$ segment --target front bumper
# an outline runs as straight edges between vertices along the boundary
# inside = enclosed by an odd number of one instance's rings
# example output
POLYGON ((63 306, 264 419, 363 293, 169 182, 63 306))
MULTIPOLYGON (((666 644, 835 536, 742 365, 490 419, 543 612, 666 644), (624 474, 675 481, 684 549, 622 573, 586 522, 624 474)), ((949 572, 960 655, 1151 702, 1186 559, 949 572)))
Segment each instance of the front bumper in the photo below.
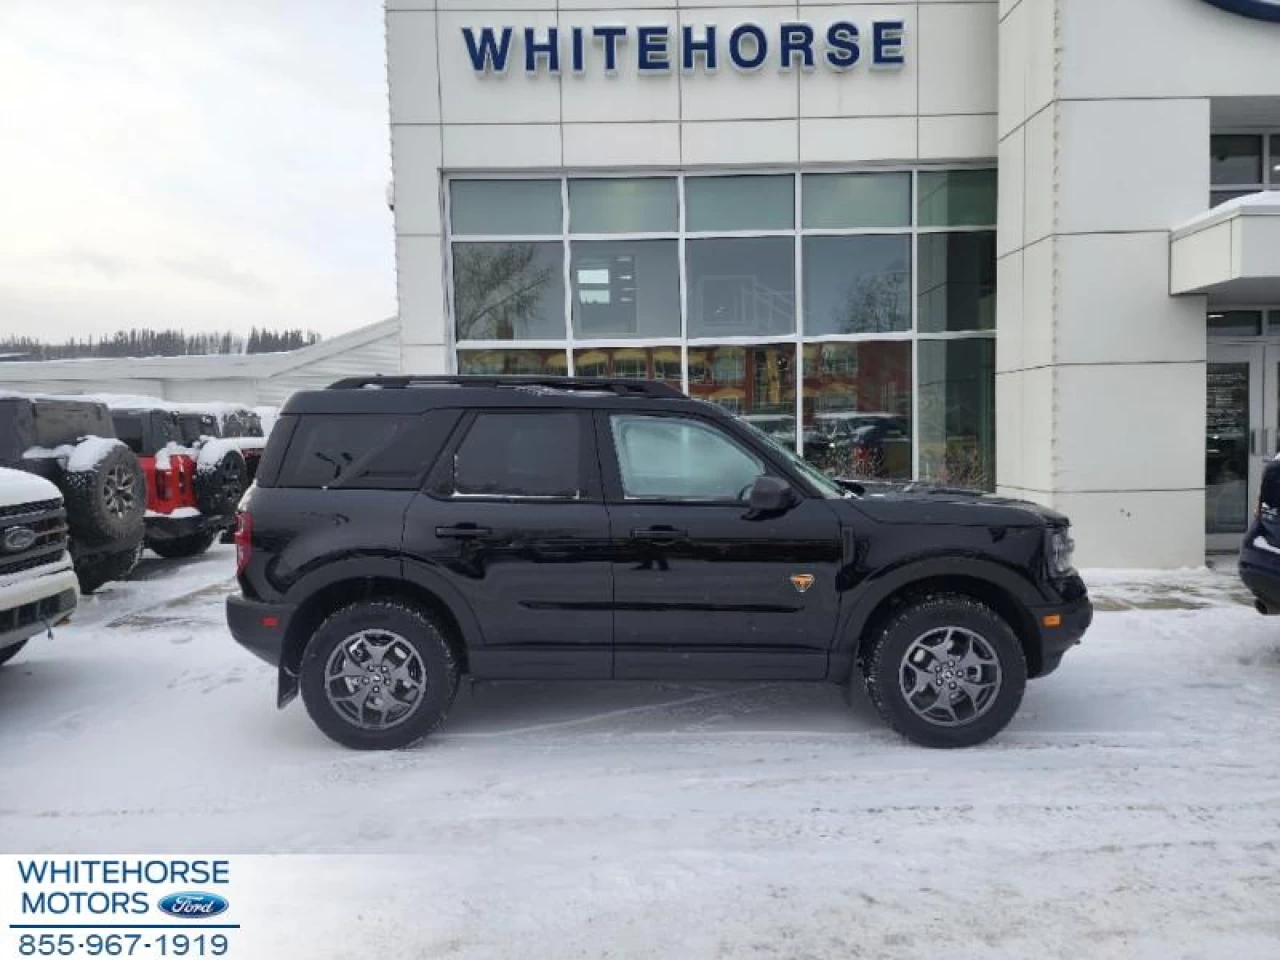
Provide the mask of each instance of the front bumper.
POLYGON ((297 695, 298 685, 296 665, 287 664, 285 655, 289 624, 296 610, 292 605, 266 603, 247 599, 239 594, 230 594, 226 600, 226 612, 228 627, 236 642, 267 663, 278 668, 278 706, 282 708, 297 695))
POLYGON ((53 564, 20 573, 0 581, 0 649, 22 642, 64 619, 76 609, 79 595, 77 578, 69 560, 64 559, 53 564))
POLYGON ((1079 643, 1092 622, 1094 610, 1083 581, 1077 576, 1073 576, 1059 586, 1064 602, 1029 608, 1034 618, 1040 642, 1041 660, 1039 669, 1033 676, 1040 677, 1045 676, 1057 669, 1066 652, 1079 643))

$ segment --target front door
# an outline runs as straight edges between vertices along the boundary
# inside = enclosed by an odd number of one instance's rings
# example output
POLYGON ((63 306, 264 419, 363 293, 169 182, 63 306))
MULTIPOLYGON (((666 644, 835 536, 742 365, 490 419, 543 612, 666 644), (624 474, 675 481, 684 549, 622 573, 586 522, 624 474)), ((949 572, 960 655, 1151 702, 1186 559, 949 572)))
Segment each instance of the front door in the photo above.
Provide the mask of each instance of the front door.
POLYGON ((745 500, 757 476, 777 470, 716 422, 687 415, 601 412, 597 419, 614 548, 615 674, 618 678, 823 678, 837 618, 841 532, 838 517, 827 500, 804 496, 782 515, 751 518, 745 500))
POLYGON ((608 678, 612 671, 612 590, 608 517, 601 496, 592 417, 589 412, 529 409, 517 410, 484 409, 468 414, 405 518, 405 561, 423 563, 445 578, 469 605, 481 627, 483 645, 469 651, 472 675, 485 678, 608 678))
POLYGON ((1250 343, 1209 343, 1206 403, 1206 548, 1211 552, 1238 550, 1256 502, 1263 465, 1280 450, 1280 344, 1257 341, 1250 343))

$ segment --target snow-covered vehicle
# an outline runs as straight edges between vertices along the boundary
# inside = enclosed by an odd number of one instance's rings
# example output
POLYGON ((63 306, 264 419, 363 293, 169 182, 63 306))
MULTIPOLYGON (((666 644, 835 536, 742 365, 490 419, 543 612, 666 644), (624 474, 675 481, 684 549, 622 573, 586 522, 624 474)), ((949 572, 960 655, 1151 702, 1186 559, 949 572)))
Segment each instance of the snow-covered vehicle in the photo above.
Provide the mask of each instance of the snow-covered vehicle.
POLYGON ((136 563, 141 548, 145 502, 144 478, 137 457, 116 437, 108 408, 104 404, 87 399, 11 394, 0 396, 0 465, 41 476, 58 487, 64 501, 69 532, 68 547, 82 593, 92 593, 107 582, 126 578, 136 563))
POLYGON ((25 471, 0 468, 0 666, 12 659, 32 636, 66 620, 75 609, 78 601, 77 581, 72 562, 67 552, 67 525, 63 497, 53 483, 25 471))
MULTIPOLYGON (((134 405, 113 406, 111 413, 116 431, 139 459, 146 484, 145 545, 160 556, 170 558, 191 557, 205 552, 220 534, 234 525, 234 511, 249 481, 246 459, 238 439, 217 437, 220 425, 215 417, 195 411, 177 412, 166 407, 134 405)), ((254 437, 259 452, 265 441, 254 437)), ((131 405, 148 401, 130 400, 131 405)))

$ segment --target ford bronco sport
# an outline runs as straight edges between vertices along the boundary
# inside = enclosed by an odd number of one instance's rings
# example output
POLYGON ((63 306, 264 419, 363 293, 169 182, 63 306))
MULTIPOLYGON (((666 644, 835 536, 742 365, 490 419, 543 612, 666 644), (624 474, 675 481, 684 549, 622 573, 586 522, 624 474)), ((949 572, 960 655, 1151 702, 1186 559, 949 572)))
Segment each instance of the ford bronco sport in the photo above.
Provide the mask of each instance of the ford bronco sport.
POLYGON ((856 484, 841 486, 737 417, 657 382, 507 377, 396 377, 340 381, 328 389, 295 393, 282 410, 256 479, 242 503, 236 531, 238 592, 226 601, 230 629, 237 641, 278 669, 278 705, 300 693, 312 720, 334 741, 360 749, 398 748, 415 743, 443 722, 462 674, 475 678, 799 680, 863 683, 880 715, 898 732, 927 747, 958 747, 981 743, 1002 730, 1018 710, 1027 678, 1047 675, 1088 627, 1093 613, 1084 584, 1072 566, 1068 520, 1038 505, 964 491, 908 487, 875 496, 856 484))

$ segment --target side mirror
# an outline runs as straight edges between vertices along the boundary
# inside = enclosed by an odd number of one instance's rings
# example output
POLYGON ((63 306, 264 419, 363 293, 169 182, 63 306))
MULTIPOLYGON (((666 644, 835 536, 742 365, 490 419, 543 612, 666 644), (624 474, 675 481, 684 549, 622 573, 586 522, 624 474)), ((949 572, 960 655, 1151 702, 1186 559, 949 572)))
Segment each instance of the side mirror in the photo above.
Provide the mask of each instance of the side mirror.
POLYGON ((794 506, 799 499, 795 491, 785 479, 761 474, 755 481, 750 491, 746 519, 762 519, 769 516, 775 516, 785 512, 794 506))

